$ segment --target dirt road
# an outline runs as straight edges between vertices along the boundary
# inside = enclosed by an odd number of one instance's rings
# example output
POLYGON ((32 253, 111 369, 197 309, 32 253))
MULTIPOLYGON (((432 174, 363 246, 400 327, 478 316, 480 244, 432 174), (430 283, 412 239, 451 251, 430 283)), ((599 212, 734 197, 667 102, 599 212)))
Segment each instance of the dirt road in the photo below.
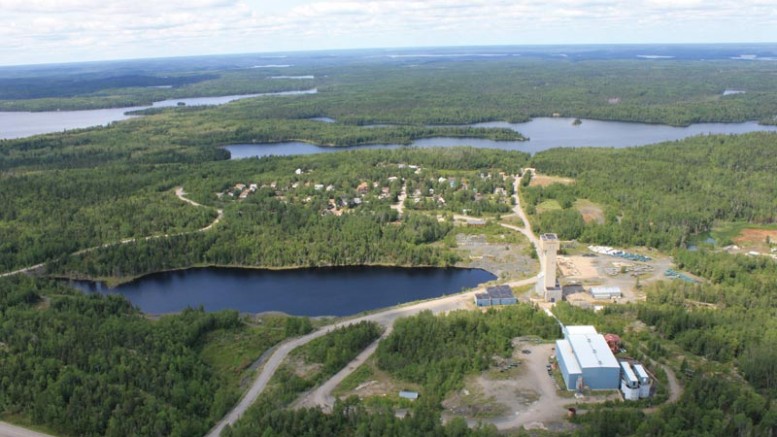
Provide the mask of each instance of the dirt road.
POLYGON ((30 430, 20 427, 4 422, 0 422, 0 437, 51 437, 50 435, 30 430))
POLYGON ((392 209, 394 209, 398 211, 400 217, 403 215, 404 211, 404 203, 407 196, 406 187, 406 183, 402 188, 400 193, 398 196, 398 200, 397 204, 394 204, 389 207, 392 209))
MULTIPOLYGON (((246 394, 240 401, 206 436, 211 437, 217 437, 226 425, 235 423, 246 410, 257 398, 266 387, 270 379, 285 358, 292 350, 328 333, 337 328, 364 321, 370 321, 378 323, 389 329, 397 319, 414 315, 426 310, 436 313, 446 312, 465 307, 467 302, 472 300, 475 293, 484 291, 482 287, 472 291, 417 303, 395 307, 375 313, 340 322, 283 344, 275 351, 261 370, 246 394)), ((322 385, 325 389, 318 388, 321 392, 311 396, 310 405, 319 405, 325 408, 331 408, 334 400, 330 393, 342 380, 356 369, 356 363, 362 362, 368 358, 375 349, 378 343, 374 343, 340 372, 322 385)), ((536 277, 516 282, 516 286, 527 285, 536 282, 536 277)))
MULTIPOLYGON (((192 231, 182 232, 174 234, 165 234, 123 239, 117 242, 106 243, 101 245, 87 248, 79 250, 68 255, 69 256, 76 256, 91 252, 101 248, 106 248, 119 245, 133 243, 137 241, 146 241, 161 238, 166 238, 198 232, 204 232, 210 230, 222 220, 224 215, 222 209, 216 209, 217 217, 208 225, 202 228, 192 231)), ((45 267, 46 263, 41 263, 36 265, 1 274, 0 278, 30 272, 45 267)), ((209 208, 185 197, 185 193, 182 187, 177 187, 175 191, 176 196, 181 200, 196 207, 200 207, 209 208)))

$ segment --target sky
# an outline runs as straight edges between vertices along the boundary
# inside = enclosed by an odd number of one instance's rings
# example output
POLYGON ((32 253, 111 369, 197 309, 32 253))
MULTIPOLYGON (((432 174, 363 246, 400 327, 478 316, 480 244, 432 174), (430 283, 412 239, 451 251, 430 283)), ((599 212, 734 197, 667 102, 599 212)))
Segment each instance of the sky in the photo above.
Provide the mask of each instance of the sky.
POLYGON ((777 42, 777 0, 185 0, 0 0, 0 65, 10 65, 176 56, 356 48, 550 44, 777 42))

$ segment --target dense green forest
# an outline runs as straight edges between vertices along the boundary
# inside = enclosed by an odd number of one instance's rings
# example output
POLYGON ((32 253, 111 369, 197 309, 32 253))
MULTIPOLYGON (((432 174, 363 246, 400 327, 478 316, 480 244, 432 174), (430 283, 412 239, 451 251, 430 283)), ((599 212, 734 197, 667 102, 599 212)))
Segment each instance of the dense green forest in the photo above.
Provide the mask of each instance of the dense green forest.
MULTIPOLYGON (((593 324, 603 331, 622 332, 630 356, 648 362, 663 383, 662 365, 674 370, 685 386, 680 401, 648 411, 610 402, 579 416, 577 436, 734 435, 770 436, 777 433, 777 266, 767 257, 734 256, 705 249, 694 252, 681 249, 720 222, 767 224, 777 222, 777 134, 700 137, 634 149, 555 149, 536 154, 467 148, 374 150, 230 161, 224 144, 302 141, 323 145, 407 144, 418 138, 445 136, 523 140, 517 131, 457 126, 489 120, 525 121, 532 117, 558 115, 681 125, 698 122, 755 120, 774 124, 777 113, 777 77, 769 63, 720 61, 677 62, 540 60, 527 58, 455 63, 425 61, 410 69, 405 62, 306 63, 282 72, 316 77, 302 80, 271 79, 279 70, 190 66, 154 75, 144 70, 117 76, 98 74, 74 81, 44 76, 25 92, 19 78, 0 76, 0 110, 41 110, 142 105, 161 99, 318 88, 317 95, 251 98, 220 107, 154 109, 145 116, 104 127, 0 142, 0 274, 46 261, 50 275, 125 279, 160 270, 203 265, 286 267, 337 265, 452 265, 459 259, 448 242, 454 231, 450 212, 494 217, 510 210, 514 176, 529 165, 543 173, 574 178, 573 185, 522 186, 523 202, 537 231, 558 233, 562 238, 619 246, 651 246, 671 253, 678 267, 705 279, 703 284, 664 282, 646 287, 646 302, 606 307, 600 314, 559 303, 553 310, 563 322, 593 324), (585 222, 574 204, 580 198, 602 206, 604 223, 585 222), (392 208, 404 186, 408 195, 402 217, 392 208), (183 187, 200 208, 175 197, 174 188, 183 187), (223 209, 223 220, 201 233, 219 214, 223 209), (723 97, 726 88, 747 91, 723 97), (310 120, 330 116, 335 124, 310 120), (560 209, 540 206, 551 199, 560 209)), ((19 276, 0 278, 0 417, 40 424, 62 435, 203 435, 239 398, 247 367, 266 350, 286 338, 311 331, 311 320, 276 316, 255 323, 231 311, 208 314, 197 308, 152 320, 120 298, 85 295, 46 279, 19 276)), ((510 339, 529 334, 551 339, 561 335, 555 321, 525 304, 499 311, 423 314, 399 321, 376 351, 376 366, 393 377, 421 387, 423 395, 403 420, 394 416, 394 405, 344 400, 332 412, 285 409, 301 393, 335 373, 382 333, 377 325, 361 324, 333 332, 295 352, 274 378, 269 390, 226 435, 496 435, 494 428, 468 429, 463 419, 440 424, 440 399, 461 385, 465 375, 484 370, 495 356, 511 352, 510 339)))
POLYGON ((0 110, 46 110, 132 106, 170 98, 256 93, 317 87, 320 94, 302 99, 244 102, 220 113, 232 121, 249 116, 254 119, 296 119, 325 116, 346 124, 456 124, 498 120, 519 122, 533 117, 557 114, 573 117, 684 125, 699 122, 728 122, 754 120, 773 123, 777 114, 776 80, 769 63, 726 60, 651 62, 640 60, 594 60, 540 59, 532 57, 502 57, 474 62, 452 60, 420 63, 415 60, 378 60, 369 57, 344 59, 299 59, 292 68, 223 68, 183 66, 162 76, 141 70, 135 75, 88 74, 79 80, 53 73, 35 78, 35 84, 21 92, 10 87, 22 79, 12 77, 0 78, 0 85, 8 85, 10 90, 0 94, 0 110), (307 80, 277 80, 278 75, 315 76, 307 80), (747 91, 739 94, 722 95, 728 89, 747 91))
MULTIPOLYGON (((122 297, 83 294, 53 282, 20 276, 0 279, 0 411, 5 415, 17 415, 37 424, 44 424, 62 435, 171 435, 186 436, 203 434, 238 400, 240 392, 234 377, 222 374, 225 370, 203 354, 204 349, 222 350, 219 345, 210 345, 212 335, 247 335, 254 331, 232 311, 212 313, 192 309, 151 322, 122 297)), ((263 351, 284 338, 284 334, 297 335, 305 332, 305 328, 276 331, 273 325, 254 338, 255 360, 263 351)))
POLYGON ((521 191, 529 213, 536 213, 536 206, 548 199, 556 199, 563 209, 541 213, 533 224, 537 230, 558 232, 561 237, 610 245, 647 246, 670 250, 687 244, 691 236, 710 231, 716 222, 723 221, 758 223, 774 223, 777 219, 777 177, 774 171, 777 166, 777 135, 768 133, 753 133, 742 135, 699 136, 676 142, 629 149, 586 148, 582 149, 555 149, 540 153, 532 158, 532 163, 540 172, 574 178, 576 183, 569 185, 555 184, 544 187, 528 187, 521 191), (604 205, 605 224, 590 223, 584 224, 580 215, 572 206, 576 198, 587 199, 604 205))
MULTIPOLYGON (((507 192, 512 189, 511 182, 502 178, 498 172, 517 173, 529 155, 513 152, 460 148, 441 154, 433 149, 371 150, 311 156, 252 159, 235 162, 220 162, 198 165, 104 167, 104 171, 67 170, 48 173, 53 192, 39 190, 41 185, 25 184, 22 177, 10 177, 6 181, 20 187, 8 213, 7 270, 50 260, 49 272, 57 275, 128 278, 155 271, 199 265, 244 265, 274 267, 381 264, 404 265, 454 265, 459 257, 439 242, 452 230, 452 223, 409 211, 400 220, 396 211, 390 208, 400 191, 403 178, 412 183, 420 178, 415 171, 420 167, 424 183, 440 184, 441 175, 493 193, 497 185, 507 192), (141 218, 140 213, 129 214, 134 204, 120 194, 140 189, 149 200, 147 208, 160 203, 159 211, 181 209, 185 213, 171 215, 171 223, 161 222, 162 213, 140 226, 127 229, 128 216, 141 218), (99 224, 84 230, 80 229, 91 222, 65 220, 56 215, 40 214, 35 226, 17 217, 36 213, 36 204, 68 205, 79 218, 87 209, 99 224), (133 243, 104 247, 76 256, 65 256, 79 249, 134 236, 168 234, 169 238, 141 239, 133 243), (177 183, 185 187, 189 197, 210 207, 198 209, 175 198, 170 192, 177 183), (100 184, 96 178, 112 179, 105 189, 91 193, 86 185, 75 183, 74 174, 91 175, 92 179, 83 184, 100 184), (237 184, 256 184, 257 190, 244 199, 229 195, 237 184), (224 209, 224 218, 212 232, 195 232, 213 220, 216 208, 224 209), (24 244, 27 232, 36 234, 36 245, 24 244), (122 199, 102 208, 103 197, 122 199), (39 230, 52 228, 51 235, 39 230), (82 199, 77 194, 88 191, 82 199)), ((457 203, 452 193, 447 211, 465 205, 475 212, 507 207, 507 197, 489 195, 475 200, 471 191, 457 187, 467 194, 466 204, 457 203)))

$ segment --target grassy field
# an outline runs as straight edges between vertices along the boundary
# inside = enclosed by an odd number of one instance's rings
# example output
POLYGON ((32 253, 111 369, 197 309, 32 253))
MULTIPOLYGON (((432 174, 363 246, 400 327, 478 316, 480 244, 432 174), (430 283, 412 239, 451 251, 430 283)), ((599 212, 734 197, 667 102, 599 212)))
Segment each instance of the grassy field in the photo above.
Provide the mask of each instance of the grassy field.
POLYGON ((214 368, 218 374, 224 375, 228 380, 230 386, 234 387, 238 386, 246 371, 251 365, 256 360, 266 351, 281 341, 286 337, 286 322, 287 316, 279 315, 265 315, 258 319, 256 323, 242 329, 230 330, 220 330, 210 333, 201 352, 204 360, 214 368))
POLYGON ((538 205, 537 205, 536 209, 538 214, 549 211, 554 210, 561 210, 562 208, 560 204, 557 200, 553 199, 548 200, 544 201, 538 205))

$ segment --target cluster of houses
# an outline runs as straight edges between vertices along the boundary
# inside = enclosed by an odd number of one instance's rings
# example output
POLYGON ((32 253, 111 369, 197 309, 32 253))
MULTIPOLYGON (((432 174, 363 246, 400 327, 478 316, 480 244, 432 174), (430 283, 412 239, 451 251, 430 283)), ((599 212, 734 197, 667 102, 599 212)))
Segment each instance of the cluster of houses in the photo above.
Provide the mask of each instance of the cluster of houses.
MULTIPOLYGON (((227 198, 243 200, 261 189, 273 189, 277 198, 285 200, 290 190, 312 187, 317 192, 330 193, 328 205, 325 213, 338 213, 340 209, 357 207, 366 201, 365 197, 379 188, 377 195, 378 200, 386 200, 393 199, 391 187, 382 185, 378 182, 361 181, 353 191, 349 189, 347 193, 336 193, 337 189, 334 185, 321 183, 296 181, 285 187, 275 181, 269 184, 238 183, 224 191, 216 194, 220 199, 227 198)), ((397 176, 389 176, 387 182, 392 183, 401 179, 397 176)), ((313 201, 312 195, 301 199, 304 204, 313 201)), ((298 176, 306 173, 301 169, 296 169, 294 174, 298 176)), ((420 168, 415 165, 410 168, 420 168)))

